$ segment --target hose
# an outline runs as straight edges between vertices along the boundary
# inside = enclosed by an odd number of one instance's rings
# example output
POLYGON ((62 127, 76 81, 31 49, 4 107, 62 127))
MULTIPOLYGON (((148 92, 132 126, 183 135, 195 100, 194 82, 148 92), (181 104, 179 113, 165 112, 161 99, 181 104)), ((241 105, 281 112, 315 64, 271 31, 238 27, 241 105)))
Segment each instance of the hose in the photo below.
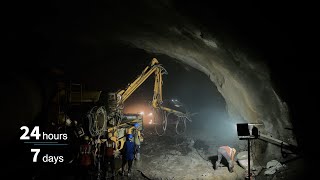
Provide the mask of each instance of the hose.
POLYGON ((169 112, 167 115, 166 111, 161 110, 163 109, 154 109, 155 119, 155 131, 158 136, 163 136, 165 133, 167 126, 167 118, 169 114, 169 112), (162 125, 163 132, 160 134, 158 131, 157 126, 157 122, 160 122, 160 120, 162 125), (161 115, 163 115, 163 119, 162 121, 161 122, 161 118, 162 120, 161 115), (160 111, 160 115, 159 115, 157 111, 158 110, 160 111), (160 117, 158 121, 156 117, 159 117, 160 116, 160 117))
POLYGON ((203 160, 211 163, 211 161, 207 159, 204 158, 199 152, 197 148, 193 148, 197 151, 198 154, 203 160))
POLYGON ((178 117, 178 120, 176 124, 176 133, 179 135, 183 134, 186 130, 186 118, 184 117, 178 117), (180 133, 178 132, 178 128, 180 121, 183 121, 184 126, 184 130, 180 133))
POLYGON ((92 137, 99 136, 102 134, 105 128, 106 124, 107 114, 105 108, 102 106, 98 108, 96 106, 92 108, 87 115, 89 122, 89 131, 92 137), (98 125, 98 121, 97 119, 99 115, 102 115, 103 117, 103 124, 102 128, 99 128, 98 125))
POLYGON ((155 115, 155 131, 158 136, 163 136, 165 133, 167 126, 168 116, 171 114, 177 115, 178 116, 178 120, 177 120, 175 128, 176 134, 180 135, 186 132, 187 125, 186 122, 187 119, 190 123, 192 121, 190 118, 190 113, 186 111, 185 115, 177 114, 165 111, 160 108, 157 109, 153 109, 155 115), (157 123, 159 122, 161 121, 162 125, 163 132, 161 133, 158 132, 157 123), (180 122, 181 121, 183 121, 184 128, 182 132, 179 132, 178 129, 180 122), (162 122, 160 119, 163 119, 162 122), (156 118, 157 116, 159 119, 156 118), (159 111, 160 113, 157 112, 159 111))
POLYGON ((141 170, 136 170, 139 172, 140 172, 143 177, 149 180, 152 180, 144 174, 141 170))
MULTIPOLYGON (((92 108, 87 115, 87 116, 89 120, 89 131, 92 137, 94 137, 98 136, 97 140, 98 139, 100 139, 100 137, 103 133, 107 123, 107 114, 105 108, 102 106, 98 108, 96 106, 92 108), (100 129, 98 126, 98 121, 97 119, 99 115, 102 115, 103 119, 103 125, 100 129)), ((98 150, 99 143, 95 143, 95 153, 94 151, 95 164, 99 163, 101 159, 97 158, 96 158, 98 150)))
POLYGON ((93 123, 94 119, 94 112, 97 107, 96 106, 94 107, 88 112, 87 117, 89 121, 89 131, 92 137, 93 136, 96 134, 96 133, 92 127, 93 127, 94 121, 93 123))
POLYGON ((118 113, 116 113, 115 118, 117 126, 119 126, 120 125, 123 118, 123 114, 120 112, 118 113))

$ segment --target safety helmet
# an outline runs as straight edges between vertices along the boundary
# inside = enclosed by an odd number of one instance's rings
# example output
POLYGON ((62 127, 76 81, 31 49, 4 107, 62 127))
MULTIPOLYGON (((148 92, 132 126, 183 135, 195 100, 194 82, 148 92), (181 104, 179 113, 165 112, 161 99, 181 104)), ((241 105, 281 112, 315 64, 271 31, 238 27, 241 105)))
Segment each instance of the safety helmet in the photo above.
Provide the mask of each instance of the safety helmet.
POLYGON ((139 123, 135 123, 134 126, 136 128, 140 127, 139 126, 139 123))
POLYGON ((84 136, 84 140, 88 141, 89 140, 89 136, 84 136))
POLYGON ((67 117, 66 122, 66 126, 71 126, 71 122, 72 123, 71 119, 67 117))
POLYGON ((129 139, 133 138, 133 135, 132 134, 128 134, 127 136, 129 139))

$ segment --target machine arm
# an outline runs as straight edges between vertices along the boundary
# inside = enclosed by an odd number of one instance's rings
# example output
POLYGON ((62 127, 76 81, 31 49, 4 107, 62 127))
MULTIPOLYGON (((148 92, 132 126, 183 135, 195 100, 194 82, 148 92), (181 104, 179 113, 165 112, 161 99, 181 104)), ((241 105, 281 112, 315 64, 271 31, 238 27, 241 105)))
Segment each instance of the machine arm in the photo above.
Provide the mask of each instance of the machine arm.
MULTIPOLYGON (((125 90, 122 90, 118 91, 117 96, 117 104, 119 105, 123 104, 136 89, 141 86, 141 85, 149 76, 155 72, 156 72, 156 74, 160 72, 162 73, 166 73, 165 69, 161 66, 156 58, 153 58, 151 64, 144 69, 142 73, 138 77, 135 81, 130 84, 129 85, 125 90)), ((157 76, 159 76, 158 74, 157 76)), ((160 76, 161 78, 161 75, 160 76)))
POLYGON ((140 87, 151 74, 155 73, 154 92, 152 103, 153 108, 159 109, 175 114, 179 116, 185 116, 184 113, 171 109, 170 108, 161 106, 162 102, 163 102, 162 97, 162 84, 163 86, 162 76, 163 74, 167 74, 167 71, 161 66, 156 58, 153 58, 150 65, 145 68, 135 81, 130 84, 129 85, 125 90, 122 90, 118 91, 117 96, 117 103, 118 107, 122 105, 138 87, 140 87))

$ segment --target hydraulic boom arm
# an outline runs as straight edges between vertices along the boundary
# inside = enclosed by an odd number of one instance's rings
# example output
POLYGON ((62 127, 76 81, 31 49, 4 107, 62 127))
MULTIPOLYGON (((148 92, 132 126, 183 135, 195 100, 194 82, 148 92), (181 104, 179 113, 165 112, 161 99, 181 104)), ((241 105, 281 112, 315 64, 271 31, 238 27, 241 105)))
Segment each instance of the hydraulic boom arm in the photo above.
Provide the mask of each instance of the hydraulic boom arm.
POLYGON ((183 116, 185 114, 184 113, 171 109, 170 108, 161 106, 162 102, 163 102, 162 97, 162 83, 163 85, 162 76, 163 74, 167 74, 167 71, 161 66, 156 58, 153 58, 150 65, 145 68, 135 81, 130 84, 129 85, 125 90, 121 90, 117 92, 117 106, 120 107, 130 96, 138 87, 140 87, 151 74, 155 73, 154 92, 152 103, 153 108, 157 109, 161 109, 168 112, 175 114, 179 116, 183 116))

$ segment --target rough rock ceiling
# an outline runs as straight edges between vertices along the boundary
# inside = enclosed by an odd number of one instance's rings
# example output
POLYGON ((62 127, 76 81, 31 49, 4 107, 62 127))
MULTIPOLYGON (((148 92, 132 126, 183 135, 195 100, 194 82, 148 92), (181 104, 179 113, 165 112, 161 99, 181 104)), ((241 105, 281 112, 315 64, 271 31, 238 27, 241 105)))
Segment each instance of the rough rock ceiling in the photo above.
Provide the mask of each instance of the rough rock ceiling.
POLYGON ((119 40, 134 47, 143 49, 151 53, 158 53, 168 55, 194 67, 207 74, 226 100, 228 110, 235 122, 244 121, 255 123, 263 123, 265 132, 270 133, 274 136, 287 139, 293 136, 290 133, 282 131, 285 127, 291 127, 288 117, 288 110, 286 105, 279 97, 274 90, 271 84, 268 70, 261 60, 248 57, 245 52, 226 49, 215 37, 214 33, 208 32, 207 28, 195 23, 178 13, 171 3, 165 3, 163 2, 155 3, 145 2, 133 7, 144 6, 146 11, 130 11, 131 16, 122 16, 114 23, 109 23, 108 18, 105 22, 105 26, 117 29, 117 31, 111 31, 115 40, 119 40))
MULTIPOLYGON (((228 3, 222 3, 211 5, 204 3, 184 3, 177 1, 166 1, 154 2, 148 1, 120 3, 107 1, 100 4, 69 4, 61 3, 44 4, 36 2, 29 4, 30 10, 27 14, 26 8, 19 8, 12 12, 22 11, 18 13, 12 13, 12 17, 16 20, 9 23, 11 28, 16 28, 8 34, 12 41, 8 45, 16 46, 18 40, 24 55, 34 57, 32 49, 27 48, 32 41, 39 52, 36 62, 45 64, 57 61, 69 60, 76 63, 78 59, 73 59, 72 54, 83 53, 78 51, 69 53, 62 60, 57 56, 42 62, 42 55, 55 52, 57 47, 64 46, 64 50, 68 51, 68 46, 77 45, 94 50, 98 45, 101 50, 117 44, 124 44, 150 52, 164 54, 177 59, 198 69, 210 77, 226 101, 228 111, 233 118, 235 122, 243 121, 264 123, 264 132, 270 133, 276 137, 289 140, 291 134, 281 130, 291 126, 288 116, 288 108, 274 88, 268 69, 259 56, 252 55, 250 49, 259 50, 264 53, 261 49, 269 47, 268 51, 276 51, 272 55, 284 50, 288 56, 284 63, 290 63, 291 47, 287 41, 291 35, 289 30, 294 27, 292 21, 299 19, 297 14, 292 17, 294 8, 288 8, 288 14, 278 17, 279 12, 286 6, 280 5, 276 7, 272 5, 258 4, 251 8, 249 4, 235 5, 229 8, 228 3), (262 20, 254 23, 256 19, 246 20, 255 15, 262 20), (262 41, 267 42, 265 46, 260 43, 256 43, 262 41), (19 36, 15 36, 14 32, 20 32, 19 36), (251 46, 241 42, 248 41, 251 46), (275 39, 274 48, 270 47, 275 39), (273 14, 268 13, 271 7, 273 14), (232 23, 223 23, 225 20, 232 23), (199 9, 193 12, 192 9, 199 9)), ((265 55, 266 60, 273 59, 271 55, 265 55)))

